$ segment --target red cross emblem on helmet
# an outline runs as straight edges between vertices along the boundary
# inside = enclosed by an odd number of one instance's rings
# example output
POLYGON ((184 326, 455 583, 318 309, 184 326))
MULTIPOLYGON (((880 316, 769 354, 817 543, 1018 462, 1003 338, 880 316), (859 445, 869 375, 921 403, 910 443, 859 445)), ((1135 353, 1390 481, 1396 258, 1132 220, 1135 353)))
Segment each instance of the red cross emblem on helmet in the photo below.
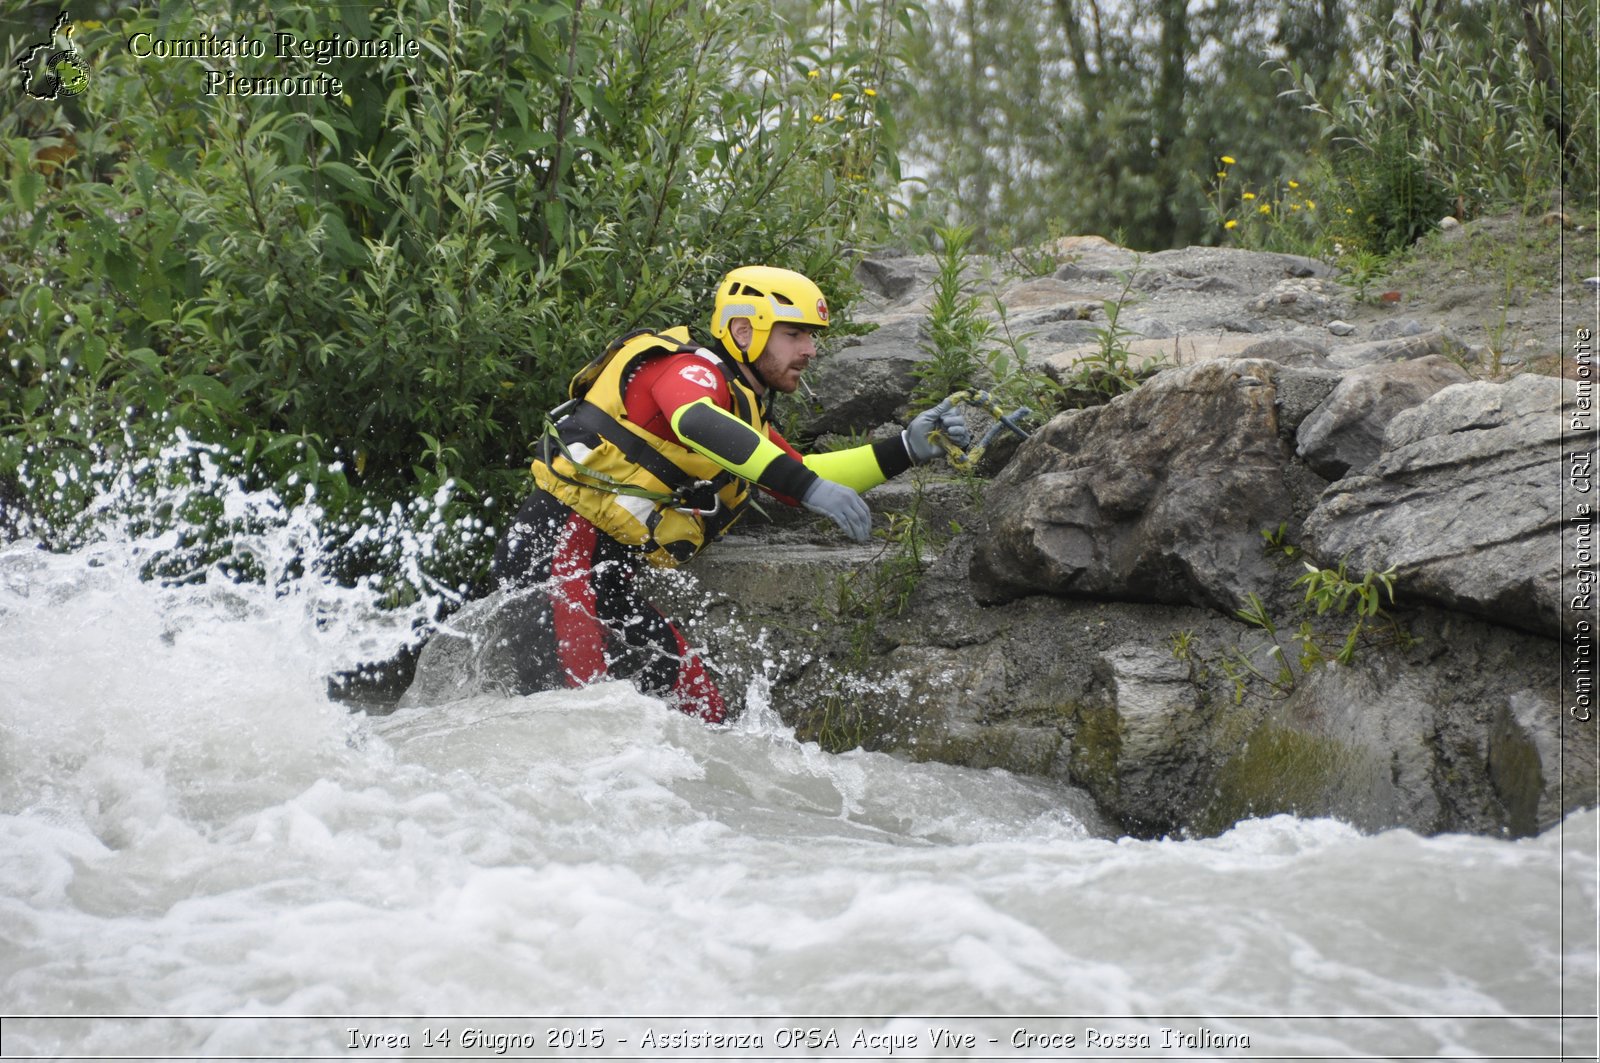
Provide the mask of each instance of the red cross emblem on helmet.
POLYGON ((823 323, 827 323, 829 319, 829 312, 825 300, 818 298, 816 306, 817 315, 823 323))

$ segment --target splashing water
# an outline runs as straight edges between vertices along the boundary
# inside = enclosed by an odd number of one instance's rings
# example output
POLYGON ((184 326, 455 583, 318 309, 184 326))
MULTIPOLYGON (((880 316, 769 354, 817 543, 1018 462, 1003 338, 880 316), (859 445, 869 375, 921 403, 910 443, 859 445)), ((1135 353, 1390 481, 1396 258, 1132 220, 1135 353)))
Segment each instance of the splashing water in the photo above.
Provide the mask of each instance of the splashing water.
POLYGON ((754 1029, 770 1058, 788 1026, 834 1031, 842 1048, 791 1053, 844 1059, 855 1031, 912 1039, 897 1054, 1060 1059, 1109 1036, 1179 1039, 1166 1058, 1227 1058, 1218 1038, 1248 1038, 1248 1054, 1534 1056, 1592 1049, 1595 1023, 1557 1017, 1594 1011, 1597 814, 1578 814, 1544 837, 1514 842, 1393 831, 1369 837, 1335 821, 1282 817, 1245 823, 1215 840, 1141 842, 1107 837, 1082 794, 1054 783, 863 753, 831 755, 795 740, 752 691, 751 710, 728 727, 705 727, 618 683, 519 698, 477 698, 369 719, 328 700, 326 676, 397 648, 418 615, 383 612, 371 588, 341 588, 286 558, 317 549, 309 517, 242 494, 228 502, 266 516, 249 548, 268 578, 239 583, 203 566, 176 582, 139 578, 170 538, 117 533, 68 554, 18 542, 0 548, 0 999, 7 1018, 0 1049, 11 1054, 377 1054, 386 1047, 429 1055, 424 1039, 465 1024, 404 1016, 603 1016, 604 1042, 549 1055, 629 1055, 648 1033, 754 1029), (933 1043, 932 1022, 884 1016, 986 1016, 938 1022, 977 1043, 949 1052, 933 1043), (630 1020, 627 1015, 773 1017, 630 1020))

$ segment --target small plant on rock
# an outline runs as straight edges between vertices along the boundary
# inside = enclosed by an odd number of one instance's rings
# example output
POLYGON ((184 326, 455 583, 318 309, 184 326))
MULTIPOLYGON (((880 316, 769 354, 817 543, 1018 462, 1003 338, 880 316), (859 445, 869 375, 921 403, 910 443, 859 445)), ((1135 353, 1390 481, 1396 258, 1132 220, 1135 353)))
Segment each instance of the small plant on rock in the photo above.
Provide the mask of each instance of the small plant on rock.
POLYGON ((1123 287, 1117 298, 1102 301, 1107 325, 1096 330, 1098 347, 1080 358, 1065 384, 1065 391, 1070 403, 1080 406, 1098 405, 1136 388, 1147 378, 1170 365, 1164 357, 1146 358, 1136 364, 1130 342, 1141 335, 1121 323, 1121 314, 1127 303, 1139 269, 1136 264, 1135 269, 1122 273, 1123 287))
MULTIPOLYGON (((1362 647, 1411 646, 1416 640, 1387 610, 1395 601, 1395 568, 1365 574, 1359 581, 1352 578, 1344 561, 1335 568, 1323 568, 1302 560, 1304 572, 1292 586, 1304 589, 1297 623, 1291 631, 1284 626, 1257 594, 1249 593, 1235 616, 1267 637, 1250 648, 1232 647, 1215 657, 1202 655, 1192 631, 1181 632, 1173 639, 1173 657, 1199 666, 1202 677, 1214 668, 1232 684, 1236 704, 1253 690, 1275 700, 1292 694, 1300 679, 1318 666, 1351 664, 1362 647), (1350 626, 1328 624, 1330 618, 1347 616, 1355 613, 1350 626)), ((1300 549, 1287 541, 1283 523, 1275 530, 1262 530, 1266 550, 1289 559, 1298 555, 1300 549)))
POLYGON ((1017 334, 1012 331, 1004 304, 996 297, 993 304, 1002 342, 990 349, 985 358, 989 391, 999 405, 1008 409, 1026 407, 1036 420, 1044 420, 1065 406, 1064 388, 1044 372, 1028 364, 1027 342, 1032 333, 1017 334))

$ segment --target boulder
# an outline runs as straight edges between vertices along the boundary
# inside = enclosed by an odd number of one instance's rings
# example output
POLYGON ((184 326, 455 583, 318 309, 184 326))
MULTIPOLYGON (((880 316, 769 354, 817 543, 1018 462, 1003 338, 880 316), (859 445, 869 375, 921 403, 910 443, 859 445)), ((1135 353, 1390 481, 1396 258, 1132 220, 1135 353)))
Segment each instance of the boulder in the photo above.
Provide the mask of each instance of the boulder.
POLYGON ((1447 386, 1470 382, 1472 378, 1451 360, 1435 355, 1411 361, 1394 363, 1386 362, 1360 367, 1345 374, 1336 388, 1298 427, 1296 453, 1317 473, 1329 481, 1338 479, 1352 469, 1360 469, 1379 455, 1386 429, 1397 413, 1418 405, 1447 386))
MULTIPOLYGON (((1333 816, 1369 831, 1404 825, 1430 834, 1448 827, 1433 781, 1437 760, 1433 740, 1440 703, 1451 700, 1422 674, 1411 670, 1387 673, 1367 661, 1355 667, 1326 666, 1301 675, 1287 699, 1272 709, 1237 745, 1217 750, 1221 757, 1209 801, 1201 797, 1205 810, 1194 818, 1205 831, 1246 817, 1290 813, 1306 816, 1333 816)), ((1485 818, 1496 819, 1500 809, 1490 808, 1485 818)))
POLYGON ((1096 657, 1097 697, 1077 711, 1069 751, 1069 777, 1091 793, 1101 810, 1136 833, 1157 834, 1178 829, 1192 818, 1195 796, 1207 774, 1206 756, 1198 755, 1204 747, 1198 691, 1191 682, 1187 665, 1175 659, 1171 652, 1129 642, 1096 657))
POLYGON ((928 266, 925 258, 875 256, 862 259, 857 265, 854 272, 856 280, 867 290, 892 301, 901 299, 912 292, 922 281, 920 271, 928 266))
POLYGON ((1276 575, 1261 550, 1261 529, 1275 527, 1291 513, 1291 497, 1283 473, 1290 456, 1276 424, 1274 363, 1256 360, 1218 360, 1166 371, 1105 406, 1060 414, 1025 443, 987 492, 987 520, 974 555, 971 577, 985 599, 996 602, 1032 593, 1203 605, 1232 613, 1253 593, 1266 594, 1276 575))
POLYGON ((1246 730, 1213 727, 1205 733, 1216 767, 1204 791, 1191 791, 1192 829, 1209 834, 1247 817, 1289 812, 1305 816, 1336 816, 1369 831, 1401 826, 1423 833, 1466 830, 1500 836, 1530 836, 1547 830, 1592 799, 1597 760, 1592 731, 1561 726, 1562 712, 1548 680, 1559 672, 1560 649, 1555 641, 1422 606, 1405 617, 1406 638, 1384 638, 1381 629, 1369 628, 1351 665, 1323 665, 1300 673, 1283 699, 1271 702, 1246 730))
POLYGON ((1576 387, 1555 378, 1524 375, 1502 384, 1479 382, 1452 385, 1392 419, 1379 456, 1362 470, 1333 484, 1304 524, 1304 544, 1326 565, 1346 559, 1356 574, 1396 568, 1400 594, 1553 637, 1562 633, 1562 610, 1561 476, 1571 457, 1560 460, 1563 427, 1576 410, 1576 387))
POLYGON ((804 387, 788 405, 788 424, 798 436, 810 438, 830 433, 848 436, 895 419, 916 386, 915 368, 931 358, 921 346, 923 318, 911 316, 898 318, 865 335, 848 337, 843 346, 812 363, 805 374, 804 387))
POLYGON ((1369 338, 1373 340, 1384 340, 1417 336, 1431 331, 1414 318, 1386 319, 1374 325, 1369 332, 1369 338))
POLYGON ((540 604, 532 594, 501 590, 468 604, 439 627, 421 651, 415 665, 415 676, 396 707, 405 708, 421 705, 438 705, 484 694, 512 695, 541 687, 539 681, 521 674, 518 661, 533 656, 523 644, 524 633, 539 623, 540 604))
POLYGON ((1302 338, 1287 336, 1278 336, 1251 342, 1239 353, 1239 357, 1271 360, 1282 365, 1300 368, 1326 368, 1330 366, 1326 347, 1302 338))
POLYGON ((1447 329, 1435 329, 1420 333, 1347 345, 1332 352, 1329 356, 1330 363, 1340 368, 1350 368, 1389 361, 1400 361, 1421 358, 1432 355, 1452 355, 1462 359, 1470 359, 1472 351, 1447 329))

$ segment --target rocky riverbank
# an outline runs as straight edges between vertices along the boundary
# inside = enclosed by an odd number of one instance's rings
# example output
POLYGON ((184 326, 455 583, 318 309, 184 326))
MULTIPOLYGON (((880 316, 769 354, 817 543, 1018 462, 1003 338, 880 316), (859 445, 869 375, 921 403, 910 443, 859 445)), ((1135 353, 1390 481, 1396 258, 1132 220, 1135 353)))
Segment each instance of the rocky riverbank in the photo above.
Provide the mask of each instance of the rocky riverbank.
MULTIPOLYGON (((1594 446, 1562 431, 1592 394, 1583 367, 1561 379, 1560 300, 1593 299, 1565 268, 1500 308, 1438 310, 1446 293, 1423 287, 1362 300, 1322 262, 1290 256, 1201 247, 1139 256, 1094 237, 1064 241, 1048 275, 973 277, 1004 309, 1007 328, 1026 337, 1030 361, 1065 385, 1105 342, 1110 299, 1125 353, 1167 366, 1112 402, 1056 414, 985 480, 926 470, 867 494, 889 535, 881 548, 850 547, 804 513, 752 521, 660 587, 737 687, 758 678, 785 719, 836 748, 860 743, 916 757, 1060 777, 1088 789, 1110 821, 1133 835, 1217 832, 1252 814, 1335 815, 1365 827, 1528 835, 1594 799, 1595 727, 1564 713, 1562 645, 1593 647, 1593 611, 1570 608, 1571 588, 1593 585, 1594 559, 1563 569, 1562 476, 1594 446), (1308 598, 1307 564, 1326 573, 1308 598)), ((878 327, 812 366, 810 401, 790 411, 792 431, 812 437, 901 422, 925 351, 932 259, 875 257, 857 271, 867 295, 855 317, 878 327)), ((1441 278, 1523 223, 1464 228, 1459 258, 1441 241, 1441 278)))

